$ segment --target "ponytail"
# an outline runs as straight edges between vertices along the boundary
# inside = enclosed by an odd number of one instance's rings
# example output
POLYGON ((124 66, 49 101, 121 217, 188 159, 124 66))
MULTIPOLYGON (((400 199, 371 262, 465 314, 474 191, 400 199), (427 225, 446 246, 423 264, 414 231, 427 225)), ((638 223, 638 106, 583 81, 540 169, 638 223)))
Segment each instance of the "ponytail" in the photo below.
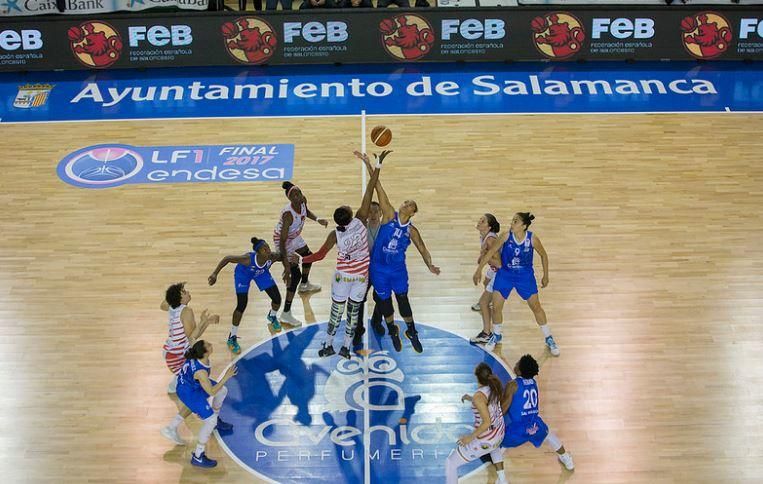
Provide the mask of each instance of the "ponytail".
POLYGON ((528 212, 518 212, 517 214, 520 218, 521 219, 523 224, 528 227, 530 226, 535 217, 532 213, 528 212))
POLYGON ((499 223, 494 215, 489 213, 485 213, 484 216, 486 220, 489 227, 490 231, 496 234, 500 233, 500 223, 499 223))
POLYGON ((194 359, 197 360, 203 358, 206 353, 205 344, 204 340, 200 340, 195 343, 185 352, 184 357, 188 360, 194 359))
POLYGON ((490 394, 489 403, 495 402, 499 402, 502 396, 503 388, 502 383, 498 377, 493 372, 489 365, 483 362, 475 367, 475 375, 480 385, 487 386, 490 388, 490 394))

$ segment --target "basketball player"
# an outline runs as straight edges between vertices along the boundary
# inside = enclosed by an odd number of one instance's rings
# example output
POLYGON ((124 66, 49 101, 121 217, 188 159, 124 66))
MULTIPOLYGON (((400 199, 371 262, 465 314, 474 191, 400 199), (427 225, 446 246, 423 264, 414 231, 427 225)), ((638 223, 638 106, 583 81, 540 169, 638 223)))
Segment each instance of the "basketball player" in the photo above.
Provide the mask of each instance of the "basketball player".
MULTIPOLYGON (((241 350, 238 341, 237 332, 244 312, 248 303, 248 294, 251 282, 254 281, 260 292, 265 292, 271 298, 271 309, 267 315, 268 327, 272 334, 280 332, 282 328, 277 317, 277 312, 280 307, 281 299, 280 292, 270 272, 271 263, 284 259, 282 253, 273 253, 265 241, 252 236, 253 251, 239 256, 224 256, 208 279, 209 286, 214 285, 221 270, 229 263, 235 263, 234 284, 237 300, 237 305, 233 313, 231 330, 228 337, 227 346, 233 354, 239 354, 241 350)), ((292 255, 293 260, 297 261, 296 255, 292 255)))
MULTIPOLYGON (((301 234, 306 218, 316 221, 324 227, 328 227, 328 221, 318 218, 307 208, 307 200, 299 187, 287 181, 281 185, 284 190, 289 202, 283 209, 274 230, 274 244, 277 251, 282 254, 291 254, 295 253, 303 257, 312 254, 301 234)), ((282 259, 287 287, 284 309, 279 320, 293 327, 298 327, 303 324, 291 314, 291 307, 295 292, 305 293, 318 292, 321 288, 318 284, 309 284, 308 279, 311 265, 303 262, 301 273, 298 263, 292 263, 287 259, 282 259)))
POLYGON ((168 337, 163 348, 166 365, 173 375, 168 387, 168 393, 175 393, 177 381, 176 376, 185 362, 184 352, 204 333, 209 324, 216 324, 220 321, 218 315, 209 315, 206 309, 202 311, 199 324, 197 326, 193 311, 188 305, 191 299, 191 295, 185 288, 185 283, 178 283, 170 286, 166 291, 165 300, 161 303, 160 308, 168 313, 168 337))
MULTIPOLYGON (((502 449, 517 447, 527 442, 531 443, 538 449, 544 441, 556 454, 559 460, 567 470, 574 470, 574 463, 572 457, 565 449, 558 437, 550 430, 539 414, 539 395, 537 383, 535 377, 539 371, 538 363, 530 354, 521 357, 514 368, 516 378, 508 382, 504 390, 501 403, 502 411, 505 415, 505 436, 501 445, 502 449)), ((503 465, 502 458, 498 459, 491 454, 491 458, 498 470, 499 476, 503 476, 503 465)))
POLYGON ((451 452, 446 461, 446 484, 456 484, 458 480, 458 468, 489 453, 494 462, 502 460, 502 451, 500 445, 504 438, 504 421, 501 409, 502 385, 498 377, 494 375, 490 366, 483 362, 476 366, 474 373, 480 386, 473 396, 466 394, 462 396, 461 401, 471 401, 474 415, 474 431, 470 434, 462 436, 457 442, 458 446, 451 452))
POLYGON ((361 305, 368 288, 368 277, 370 258, 368 239, 368 232, 366 226, 367 218, 375 185, 380 175, 382 162, 392 151, 383 151, 378 158, 377 169, 373 172, 365 190, 361 205, 354 217, 350 206, 339 206, 334 213, 334 220, 337 225, 336 230, 331 232, 318 252, 303 258, 304 263, 313 263, 323 259, 327 253, 336 244, 338 248, 336 270, 332 283, 332 305, 327 330, 327 337, 318 353, 321 358, 334 355, 333 340, 342 317, 346 302, 348 314, 344 341, 338 355, 350 360, 350 344, 352 343, 361 305))
MULTIPOLYGON (((369 251, 373 252, 373 247, 381 226, 381 209, 378 202, 372 201, 369 208, 367 227, 367 234, 369 247, 369 251)), ((370 280, 359 311, 358 323, 353 341, 353 346, 357 347, 362 345, 362 338, 365 332, 365 308, 367 301, 367 296, 371 287, 370 280)), ((374 310, 374 314, 381 322, 381 316, 377 307, 375 305, 374 310)))
MULTIPOLYGON (((550 331, 545 312, 540 303, 533 265, 533 251, 537 251, 541 258, 543 270, 541 287, 545 288, 548 284, 548 257, 540 239, 527 229, 535 217, 529 212, 515 213, 511 223, 511 229, 501 237, 480 260, 478 267, 473 276, 475 286, 479 283, 484 265, 500 251, 502 264, 494 279, 492 300, 493 308, 492 312, 494 327, 503 323, 502 307, 514 288, 521 298, 527 302, 544 335, 546 345, 553 356, 559 356, 560 351, 550 331)), ((496 344, 500 339, 497 334, 492 334, 496 344)))
MULTIPOLYGON (((430 271, 436 275, 440 275, 440 268, 432 264, 430 255, 416 227, 412 225, 411 220, 418 210, 416 202, 412 200, 405 200, 396 213, 379 180, 375 186, 382 213, 382 223, 372 252, 370 269, 371 283, 374 288, 374 297, 381 314, 386 321, 390 336, 396 351, 402 351, 402 344, 397 326, 394 321, 394 311, 391 300, 393 292, 397 300, 400 313, 407 325, 405 336, 409 339, 414 350, 420 354, 423 350, 415 325, 408 297, 408 275, 405 256, 406 251, 412 240, 430 271)), ((355 151, 356 156, 363 160, 371 174, 375 171, 366 155, 355 151)), ((375 322, 372 317, 372 324, 377 334, 384 335, 384 329, 380 322, 375 322)))
MULTIPOLYGON (((478 335, 470 339, 470 342, 474 344, 485 344, 490 343, 490 336, 494 332, 498 335, 502 335, 501 325, 491 325, 492 318, 490 304, 492 298, 494 278, 501 264, 499 255, 495 254, 489 263, 483 282, 485 289, 482 294, 479 301, 476 305, 481 313, 483 324, 483 329, 478 335)), ((500 231, 500 225, 494 215, 486 213, 479 220, 476 227, 480 234, 481 244, 480 255, 477 263, 497 241, 497 235, 500 231)), ((491 346, 486 346, 486 350, 490 351, 494 348, 494 344, 491 346)))
POLYGON ((209 357, 213 350, 212 344, 200 339, 185 354, 187 360, 178 376, 177 394, 181 403, 179 412, 167 427, 162 428, 161 434, 179 445, 186 445, 176 431, 187 416, 194 413, 202 420, 203 424, 199 432, 197 447, 191 457, 191 465, 210 468, 217 465, 216 461, 208 458, 205 453, 206 444, 215 428, 221 431, 231 431, 233 426, 219 419, 219 412, 227 393, 226 382, 237 374, 237 366, 231 366, 225 373, 219 383, 209 378, 210 364, 209 357), (212 406, 208 401, 212 396, 212 406))

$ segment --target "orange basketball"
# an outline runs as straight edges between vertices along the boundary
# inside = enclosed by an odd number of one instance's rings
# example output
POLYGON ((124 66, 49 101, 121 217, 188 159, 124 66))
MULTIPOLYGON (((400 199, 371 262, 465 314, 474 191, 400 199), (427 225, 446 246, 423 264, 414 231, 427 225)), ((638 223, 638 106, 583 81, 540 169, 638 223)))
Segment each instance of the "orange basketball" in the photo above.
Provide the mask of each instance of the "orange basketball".
POLYGON ((371 139, 373 143, 377 146, 382 147, 386 146, 390 143, 392 139, 392 135, 391 130, 384 126, 377 126, 372 129, 371 135, 371 139))

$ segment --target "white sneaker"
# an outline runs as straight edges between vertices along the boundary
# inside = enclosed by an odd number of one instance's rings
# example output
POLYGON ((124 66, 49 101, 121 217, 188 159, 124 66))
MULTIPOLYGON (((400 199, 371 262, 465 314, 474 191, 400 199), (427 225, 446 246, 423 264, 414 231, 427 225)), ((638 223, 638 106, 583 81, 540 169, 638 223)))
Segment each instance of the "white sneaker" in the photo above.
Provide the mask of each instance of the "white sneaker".
POLYGON ((294 328, 301 327, 303 323, 292 315, 290 311, 289 312, 283 311, 279 319, 280 322, 288 325, 294 328))
POLYGON ((565 454, 561 455, 556 454, 558 455, 558 457, 559 461, 563 464, 566 469, 571 471, 574 470, 574 464, 573 459, 570 453, 569 452, 565 452, 565 454))
POLYGON ((321 290, 321 286, 317 284, 313 284, 309 282, 305 283, 301 283, 298 287, 298 292, 301 293, 308 293, 317 292, 321 290))
POLYGON ((492 352, 498 342, 497 334, 493 333, 492 332, 489 336, 488 340, 485 344, 484 347, 485 351, 492 352))
POLYGON ((560 350, 553 337, 554 336, 547 336, 549 337, 545 338, 545 342, 550 351, 550 353, 554 356, 559 356, 560 354, 560 350))
POLYGON ((478 312, 481 310, 480 303, 478 302, 471 306, 471 310, 474 311, 478 312))
POLYGON ((160 432, 164 437, 178 445, 187 445, 187 442, 181 438, 176 429, 172 429, 172 428, 168 426, 162 428, 160 432))
POLYGON ((177 378, 178 377, 174 376, 173 377, 168 385, 167 389, 167 393, 174 394, 176 393, 177 383, 177 378))

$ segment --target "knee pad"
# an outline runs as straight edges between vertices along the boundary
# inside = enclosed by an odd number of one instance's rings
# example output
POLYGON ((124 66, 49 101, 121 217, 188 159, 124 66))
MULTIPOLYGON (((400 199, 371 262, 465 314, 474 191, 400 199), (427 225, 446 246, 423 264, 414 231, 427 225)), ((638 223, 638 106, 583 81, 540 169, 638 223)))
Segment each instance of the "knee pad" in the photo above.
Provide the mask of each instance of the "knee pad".
POLYGON ((297 292, 296 291, 301 279, 301 272, 298 266, 291 266, 291 281, 287 291, 293 292, 297 292))
POLYGON ((248 302, 248 294, 246 293, 237 293, 237 305, 235 309, 236 312, 243 313, 245 310, 247 306, 248 302))
POLYGON ((398 304, 398 308, 400 315, 404 318, 408 318, 412 317, 412 310, 406 293, 402 294, 395 294, 396 299, 398 304))
POLYGON ((384 300, 380 300, 377 304, 377 308, 378 306, 380 312, 385 318, 390 317, 394 315, 394 309, 392 303, 391 298, 384 300))

